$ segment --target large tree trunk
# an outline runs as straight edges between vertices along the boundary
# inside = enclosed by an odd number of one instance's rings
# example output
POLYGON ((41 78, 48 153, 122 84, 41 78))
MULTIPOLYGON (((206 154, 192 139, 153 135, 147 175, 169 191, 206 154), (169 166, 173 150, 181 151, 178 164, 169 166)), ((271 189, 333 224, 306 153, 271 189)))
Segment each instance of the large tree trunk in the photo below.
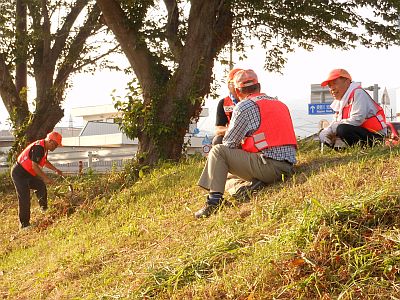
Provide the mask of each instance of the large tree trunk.
POLYGON ((5 55, 0 53, 0 95, 2 99, 7 99, 4 103, 13 123, 15 127, 20 127, 24 123, 29 111, 26 97, 27 79, 27 65, 26 60, 27 56, 26 15, 27 13, 25 0, 16 0, 16 17, 15 21, 16 35, 15 81, 15 85, 12 77, 10 68, 7 64, 5 55))
POLYGON ((152 165, 160 159, 168 159, 177 160, 181 157, 184 138, 191 119, 197 118, 201 110, 202 99, 209 91, 213 64, 218 51, 230 40, 232 31, 232 15, 225 1, 217 0, 192 0, 187 34, 184 43, 179 42, 177 38, 177 28, 178 24, 176 18, 177 3, 173 0, 165 1, 169 14, 168 41, 173 52, 178 66, 172 76, 166 75, 165 67, 152 55, 146 45, 141 42, 139 33, 127 25, 128 21, 117 0, 96 0, 102 12, 106 25, 112 30, 126 55, 136 75, 143 90, 144 107, 151 107, 152 113, 151 125, 142 119, 139 127, 152 129, 138 131, 139 147, 138 157, 142 158, 142 163, 152 165))
POLYGON ((70 74, 77 71, 83 65, 96 62, 81 61, 81 66, 77 67, 77 62, 81 60, 81 54, 84 49, 86 40, 103 26, 99 21, 100 11, 96 5, 91 9, 84 23, 74 37, 70 40, 70 33, 77 18, 88 4, 89 0, 76 0, 65 17, 64 22, 57 30, 56 34, 51 34, 50 15, 46 1, 39 2, 18 0, 17 15, 17 37, 22 43, 16 47, 20 49, 17 54, 15 84, 12 74, 12 69, 7 65, 5 57, 0 54, 0 94, 14 125, 16 139, 16 143, 13 148, 15 153, 22 147, 21 138, 26 143, 43 138, 54 129, 55 125, 61 120, 64 114, 61 104, 64 99, 64 92, 70 74), (24 33, 26 21, 23 16, 26 11, 25 3, 27 5, 32 19, 31 29, 34 33, 33 56, 32 68, 35 77, 36 87, 35 111, 31 113, 28 108, 26 97, 18 92, 26 85, 26 56, 24 42, 26 43, 24 33))
POLYGON ((166 105, 162 106, 159 114, 161 122, 165 124, 173 123, 175 135, 167 138, 164 142, 165 155, 168 158, 177 160, 181 157, 184 138, 190 122, 192 118, 198 118, 201 111, 201 106, 205 95, 209 93, 215 57, 222 47, 229 42, 232 32, 232 15, 228 7, 224 1, 210 1, 199 0, 195 1, 191 1, 191 8, 189 18, 188 30, 184 46, 179 57, 179 66, 168 84, 169 89, 165 99, 166 105))
POLYGON ((26 32, 27 28, 26 20, 27 14, 27 8, 24 0, 17 0, 16 5, 16 44, 17 48, 16 65, 16 73, 15 77, 17 93, 22 93, 20 92, 27 88, 27 36, 26 32))
POLYGON ((4 55, 0 54, 0 95, 15 127, 21 127, 29 113, 28 105, 26 100, 21 98, 17 90, 12 78, 10 69, 5 60, 4 55))

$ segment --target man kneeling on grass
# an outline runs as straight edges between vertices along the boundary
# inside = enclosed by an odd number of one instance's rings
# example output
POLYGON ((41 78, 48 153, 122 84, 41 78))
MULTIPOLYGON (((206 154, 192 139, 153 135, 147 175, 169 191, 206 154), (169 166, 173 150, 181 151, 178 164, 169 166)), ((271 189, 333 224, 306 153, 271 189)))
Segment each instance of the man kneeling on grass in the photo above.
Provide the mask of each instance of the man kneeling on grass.
POLYGON ((371 98, 371 96, 361 87, 360 83, 352 81, 350 74, 345 69, 334 69, 329 74, 327 79, 321 83, 321 86, 328 86, 332 95, 335 99, 330 107, 336 112, 334 121, 326 128, 321 131, 319 135, 321 142, 328 146, 337 150, 358 144, 362 146, 372 146, 376 143, 382 143, 387 133, 386 117, 383 108, 371 98))
POLYGON ((223 195, 225 188, 232 187, 229 191, 234 197, 243 199, 251 192, 271 183, 281 180, 283 175, 288 176, 293 173, 293 166, 296 162, 296 152, 297 144, 290 113, 285 104, 260 92, 260 86, 257 76, 253 70, 241 70, 235 74, 234 81, 235 89, 240 101, 234 108, 232 118, 222 144, 215 145, 210 151, 206 165, 199 180, 198 185, 209 191, 205 206, 194 214, 196 218, 209 217, 212 213, 216 212, 223 202, 223 195))

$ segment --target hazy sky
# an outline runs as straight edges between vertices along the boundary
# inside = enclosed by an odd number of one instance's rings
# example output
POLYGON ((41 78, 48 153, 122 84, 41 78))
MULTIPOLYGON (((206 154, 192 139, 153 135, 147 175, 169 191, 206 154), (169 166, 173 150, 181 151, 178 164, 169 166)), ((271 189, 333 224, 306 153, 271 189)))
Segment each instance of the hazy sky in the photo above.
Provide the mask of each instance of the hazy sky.
MULTIPOLYGON (((314 83, 321 83, 332 68, 346 68, 355 80, 362 82, 364 87, 377 83, 382 89, 386 86, 393 96, 396 90, 400 88, 400 78, 399 74, 400 68, 400 47, 392 47, 388 49, 369 49, 361 47, 353 50, 347 51, 334 50, 325 46, 318 46, 312 53, 301 49, 290 55, 282 75, 263 70, 264 62, 264 55, 262 50, 253 50, 249 52, 247 61, 236 62, 235 67, 248 68, 255 70, 258 75, 262 87, 262 91, 272 96, 276 96, 287 104, 293 115, 298 115, 300 111, 306 111, 310 95, 310 85, 314 83)), ((64 106, 65 110, 65 117, 61 122, 67 127, 71 108, 78 107, 112 103, 111 94, 113 89, 117 89, 117 94, 124 95, 126 83, 129 79, 129 76, 113 71, 101 71, 94 75, 84 74, 78 74, 73 77, 73 87, 68 92, 64 106)), ((210 107, 210 118, 200 123, 202 127, 212 130, 215 120, 215 106, 219 100, 208 100, 205 105, 210 107)), ((227 91, 225 81, 227 70, 225 66, 224 68, 216 68, 221 87, 221 97, 225 96, 227 91)), ((1 101, 0 106, 0 128, 4 129, 8 115, 1 101)), ((76 125, 81 124, 78 120, 74 120, 76 125)))

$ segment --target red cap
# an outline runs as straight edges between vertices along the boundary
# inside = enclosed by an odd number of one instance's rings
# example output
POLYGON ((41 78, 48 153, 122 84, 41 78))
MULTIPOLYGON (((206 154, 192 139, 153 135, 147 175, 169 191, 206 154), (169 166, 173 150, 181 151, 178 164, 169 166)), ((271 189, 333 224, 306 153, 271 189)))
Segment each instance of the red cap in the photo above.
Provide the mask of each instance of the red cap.
POLYGON ((254 85, 258 83, 258 78, 256 74, 253 70, 249 69, 247 70, 242 70, 236 73, 235 77, 234 78, 234 82, 235 88, 241 88, 254 85))
POLYGON ((52 140, 56 142, 59 147, 63 146, 62 145, 62 137, 60 133, 54 131, 49 133, 48 132, 47 138, 48 140, 52 140))
POLYGON ((328 78, 320 84, 322 85, 320 86, 325 86, 331 81, 336 79, 340 77, 348 78, 348 79, 352 80, 352 79, 349 73, 344 69, 333 69, 329 74, 328 78))
POLYGON ((229 73, 228 78, 228 83, 233 82, 234 77, 237 72, 243 70, 239 68, 234 68, 236 69, 232 69, 229 73))

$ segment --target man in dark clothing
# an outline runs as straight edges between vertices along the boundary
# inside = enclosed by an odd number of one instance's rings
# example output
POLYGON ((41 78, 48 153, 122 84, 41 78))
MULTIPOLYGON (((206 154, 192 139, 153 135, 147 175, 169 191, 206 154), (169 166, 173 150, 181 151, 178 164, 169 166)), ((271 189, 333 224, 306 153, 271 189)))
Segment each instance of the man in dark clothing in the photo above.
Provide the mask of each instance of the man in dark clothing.
POLYGON ((239 101, 237 97, 233 82, 233 79, 236 73, 242 69, 235 68, 231 70, 228 76, 228 83, 229 95, 219 101, 217 108, 216 119, 216 126, 215 135, 212 142, 213 145, 220 144, 222 143, 222 140, 228 128, 234 107, 239 101))
POLYGON ((38 198, 39 204, 43 211, 47 210, 48 205, 47 200, 47 192, 46 183, 50 185, 54 181, 46 175, 42 169, 44 166, 54 171, 61 176, 63 175, 62 171, 51 164, 47 159, 48 151, 54 151, 57 147, 61 147, 62 137, 59 133, 54 131, 49 133, 45 139, 36 141, 27 146, 18 157, 16 162, 11 171, 11 176, 16 190, 19 207, 19 217, 21 228, 25 228, 30 226, 30 189, 34 189, 38 198))

